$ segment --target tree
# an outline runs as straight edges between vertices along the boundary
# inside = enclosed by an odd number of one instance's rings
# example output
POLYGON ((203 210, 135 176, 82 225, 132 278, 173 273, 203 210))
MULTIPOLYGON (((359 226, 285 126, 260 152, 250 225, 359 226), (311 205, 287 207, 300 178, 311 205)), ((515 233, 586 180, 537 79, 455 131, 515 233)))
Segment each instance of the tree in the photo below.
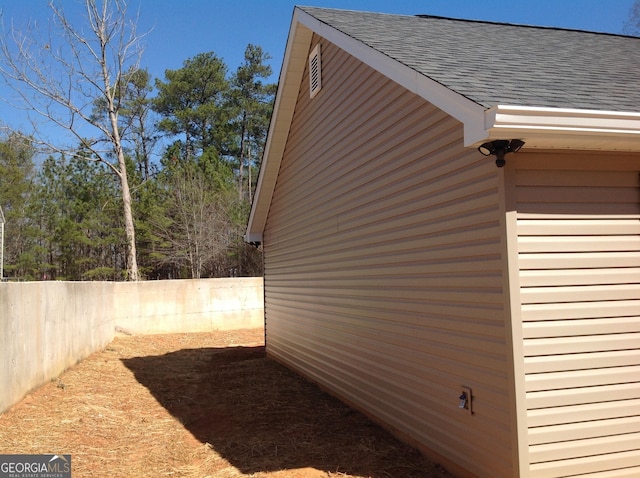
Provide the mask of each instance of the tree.
POLYGON ((172 247, 165 249, 166 260, 174 264, 189 264, 190 275, 197 278, 201 274, 218 275, 229 272, 233 275, 241 275, 261 269, 261 259, 256 251, 247 249, 242 239, 242 230, 245 226, 257 171, 267 133, 276 85, 265 83, 272 70, 265 62, 270 58, 259 46, 247 45, 244 62, 230 79, 225 78, 227 69, 223 62, 211 52, 198 55, 186 61, 181 70, 166 70, 165 75, 166 81, 156 81, 158 95, 154 100, 154 110, 161 115, 160 129, 180 137, 167 151, 164 162, 170 207, 167 211, 171 223, 158 233, 172 247), (206 193, 198 190, 207 187, 206 193))
POLYGON ((635 0, 629 12, 629 19, 625 22, 623 30, 624 33, 629 35, 640 36, 640 0, 635 0))
POLYGON ((43 278, 73 280, 122 280, 126 267, 126 242, 123 232, 121 215, 117 213, 118 205, 118 187, 116 179, 103 164, 86 160, 79 156, 55 158, 50 156, 43 163, 34 186, 29 214, 32 222, 38 225, 40 274, 43 278))
POLYGON ((182 69, 165 71, 165 81, 156 79, 157 96, 154 100, 153 109, 163 117, 159 124, 159 129, 172 135, 184 135, 184 158, 189 159, 198 156, 209 147, 214 147, 219 151, 224 148, 226 125, 228 121, 227 111, 223 106, 229 87, 226 77, 227 68, 223 61, 212 52, 199 54, 185 61, 182 69))
POLYGON ((0 66, 0 74, 19 96, 23 107, 35 113, 72 136, 76 142, 75 147, 65 147, 46 137, 40 128, 35 130, 34 135, 38 144, 54 151, 72 156, 77 155, 78 143, 81 150, 91 152, 87 157, 83 153, 82 158, 104 163, 119 179, 123 218, 127 241, 127 267, 129 280, 139 280, 133 210, 124 147, 124 140, 119 121, 123 96, 120 89, 127 83, 127 72, 137 71, 141 55, 140 38, 136 33, 136 20, 129 20, 126 0, 84 0, 84 9, 87 31, 80 25, 73 25, 60 7, 50 0, 49 7, 52 13, 52 31, 56 34, 43 36, 35 25, 25 31, 12 30, 9 35, 0 39, 0 52, 3 62, 0 66), (105 114, 94 115, 94 106, 99 99, 105 114))
POLYGON ((23 278, 32 278, 29 246, 32 238, 27 212, 30 197, 34 166, 33 161, 34 152, 30 142, 22 136, 13 134, 0 142, 0 206, 3 210, 6 223, 4 233, 4 270, 9 274, 23 278))
POLYGON ((272 73, 271 67, 264 63, 271 57, 260 47, 250 44, 245 49, 244 62, 237 70, 231 81, 232 87, 232 103, 236 110, 236 117, 232 123, 235 128, 238 139, 236 152, 238 168, 239 199, 252 201, 254 170, 259 168, 259 163, 266 138, 276 88, 276 84, 264 84, 263 80, 267 79, 272 73), (245 189, 245 179, 248 181, 245 189), (247 173, 245 178, 245 169, 247 173))
MULTIPOLYGON (((151 82, 151 77, 147 69, 140 69, 132 68, 121 77, 120 82, 115 88, 115 94, 120 107, 118 116, 119 126, 123 143, 127 145, 127 149, 133 157, 137 170, 143 181, 149 180, 151 172, 151 157, 159 138, 151 120, 152 102, 150 95, 153 89, 151 82)), ((100 97, 95 102, 93 116, 96 121, 101 115, 103 120, 107 119, 108 106, 104 97, 100 97)))
POLYGON ((195 278, 218 275, 216 270, 221 257, 228 247, 229 215, 229 203, 232 196, 233 180, 232 173, 227 164, 219 159, 215 151, 209 149, 198 159, 184 159, 168 164, 161 177, 166 193, 166 210, 164 215, 155 218, 157 234, 164 239, 163 258, 164 264, 171 264, 177 271, 186 270, 186 275, 179 272, 180 276, 195 278))

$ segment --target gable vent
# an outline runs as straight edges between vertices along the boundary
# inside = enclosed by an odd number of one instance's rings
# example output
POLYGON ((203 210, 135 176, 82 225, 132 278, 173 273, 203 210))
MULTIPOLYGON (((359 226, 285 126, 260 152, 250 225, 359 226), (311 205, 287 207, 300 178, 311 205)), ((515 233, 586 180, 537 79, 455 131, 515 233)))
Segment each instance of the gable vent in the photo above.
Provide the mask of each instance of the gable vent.
POLYGON ((314 48, 309 57, 309 67, 310 89, 310 97, 314 98, 321 89, 321 63, 320 44, 317 44, 314 48))

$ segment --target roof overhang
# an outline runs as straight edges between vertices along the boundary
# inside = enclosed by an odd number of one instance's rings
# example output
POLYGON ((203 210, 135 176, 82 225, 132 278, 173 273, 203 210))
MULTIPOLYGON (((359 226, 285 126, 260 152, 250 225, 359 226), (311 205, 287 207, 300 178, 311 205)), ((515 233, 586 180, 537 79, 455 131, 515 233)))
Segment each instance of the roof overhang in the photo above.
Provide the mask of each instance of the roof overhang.
POLYGON ((300 9, 295 7, 292 20, 261 168, 245 237, 247 243, 262 243, 262 236, 282 159, 313 34, 316 33, 356 58, 442 110, 462 123, 464 131, 464 146, 476 147, 486 141, 517 138, 525 141, 525 148, 625 151, 640 151, 640 113, 627 113, 585 110, 529 107, 513 105, 499 105, 488 109, 373 48, 324 23, 300 9))
POLYGON ((248 225, 244 239, 249 243, 260 244, 263 240, 262 236, 276 181, 296 103, 301 81, 306 64, 309 46, 314 32, 299 18, 312 18, 295 7, 286 47, 275 100, 274 108, 266 141, 262 162, 249 218, 248 225))
POLYGON ((475 142, 474 145, 486 140, 513 138, 523 139, 526 143, 526 148, 592 150, 621 151, 640 151, 640 113, 591 110, 514 106, 499 105, 485 111, 485 138, 475 142))

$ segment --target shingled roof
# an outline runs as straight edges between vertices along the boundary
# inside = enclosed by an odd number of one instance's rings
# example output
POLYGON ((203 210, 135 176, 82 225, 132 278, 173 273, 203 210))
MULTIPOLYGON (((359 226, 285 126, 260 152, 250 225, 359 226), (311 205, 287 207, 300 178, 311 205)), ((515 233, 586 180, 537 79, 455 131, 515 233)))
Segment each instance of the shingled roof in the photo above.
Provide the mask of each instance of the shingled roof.
POLYGON ((489 140, 516 138, 525 141, 525 148, 618 151, 640 152, 640 38, 563 29, 525 26, 424 16, 395 15, 309 7, 295 7, 264 155, 245 238, 249 242, 260 242, 285 148, 314 34, 318 35, 455 118, 463 125, 464 147, 475 147, 489 140))
POLYGON ((486 108, 501 104, 542 107, 567 108, 640 112, 640 38, 582 31, 463 20, 425 16, 408 16, 306 7, 299 7, 305 12, 322 22, 371 47, 486 108))

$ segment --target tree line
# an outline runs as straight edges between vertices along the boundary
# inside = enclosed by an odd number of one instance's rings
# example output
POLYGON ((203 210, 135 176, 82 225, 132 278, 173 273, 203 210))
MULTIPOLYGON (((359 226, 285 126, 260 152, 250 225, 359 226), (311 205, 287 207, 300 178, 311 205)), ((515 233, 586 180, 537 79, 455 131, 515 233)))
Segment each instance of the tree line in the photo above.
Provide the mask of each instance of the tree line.
POLYGON ((261 253, 242 241, 268 128, 276 87, 270 80, 269 55, 259 46, 248 44, 242 64, 233 72, 214 52, 204 52, 184 61, 182 68, 165 71, 163 78, 153 78, 140 64, 139 36, 122 0, 85 0, 88 35, 82 26, 73 25, 53 2, 49 4, 60 42, 53 45, 51 35, 39 42, 35 32, 13 31, 0 42, 0 73, 7 84, 13 85, 23 101, 23 107, 44 117, 47 125, 61 127, 74 140, 69 147, 50 140, 36 126, 31 133, 8 131, 0 138, 0 205, 4 213, 4 275, 18 280, 130 280, 262 275, 261 253), (51 77, 51 64, 60 75, 51 77))

